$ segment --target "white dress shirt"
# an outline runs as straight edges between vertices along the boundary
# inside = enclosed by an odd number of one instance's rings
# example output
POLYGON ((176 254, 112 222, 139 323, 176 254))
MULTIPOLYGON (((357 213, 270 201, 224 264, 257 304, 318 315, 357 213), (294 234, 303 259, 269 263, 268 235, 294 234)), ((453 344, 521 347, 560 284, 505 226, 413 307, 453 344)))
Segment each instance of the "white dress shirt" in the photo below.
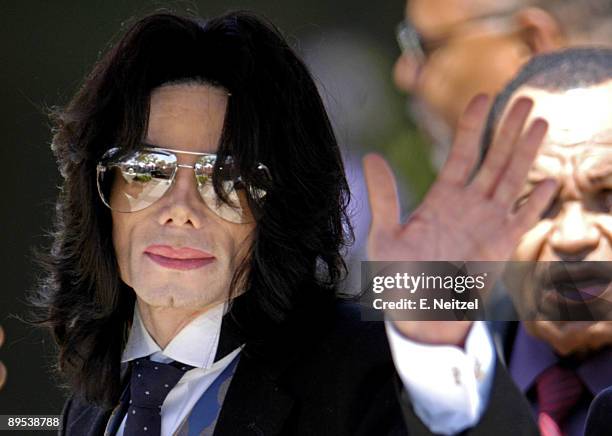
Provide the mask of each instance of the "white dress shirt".
POLYGON ((400 334, 391 321, 386 321, 386 330, 395 366, 402 382, 408 393, 415 413, 433 433, 448 435, 455 434, 475 425, 479 420, 486 408, 493 380, 496 359, 494 345, 486 326, 482 321, 475 321, 466 339, 465 350, 456 346, 444 345, 436 346, 426 345, 409 340, 400 334))
MULTIPOLYGON (((168 344, 162 351, 147 331, 141 319, 137 304, 135 307, 132 328, 122 358, 122 362, 150 355, 150 359, 157 362, 168 363, 175 360, 195 367, 184 374, 175 387, 171 389, 162 405, 161 412, 161 436, 171 435, 176 431, 183 420, 191 411, 201 396, 236 356, 240 351, 240 347, 218 361, 214 362, 220 335, 222 318, 225 311, 226 305, 220 304, 198 316, 183 328, 168 344)), ((127 418, 127 414, 122 421, 116 435, 123 436, 127 418)))
MULTIPOLYGON (((486 408, 495 366, 495 355, 491 338, 482 322, 475 322, 467 338, 465 350, 452 346, 436 346, 420 344, 406 338, 397 331, 391 322, 386 322, 386 330, 395 366, 412 402, 416 414, 432 432, 447 435, 457 433, 476 424, 486 408)), ((170 392, 162 404, 161 435, 165 436, 173 434, 201 396, 240 351, 238 348, 214 364, 220 334, 222 318, 227 305, 218 305, 193 320, 180 331, 162 351, 145 328, 136 304, 131 332, 122 357, 122 362, 150 355, 152 360, 164 363, 176 360, 196 367, 187 372, 170 392)), ((126 420, 125 416, 116 434, 123 436, 126 420)))

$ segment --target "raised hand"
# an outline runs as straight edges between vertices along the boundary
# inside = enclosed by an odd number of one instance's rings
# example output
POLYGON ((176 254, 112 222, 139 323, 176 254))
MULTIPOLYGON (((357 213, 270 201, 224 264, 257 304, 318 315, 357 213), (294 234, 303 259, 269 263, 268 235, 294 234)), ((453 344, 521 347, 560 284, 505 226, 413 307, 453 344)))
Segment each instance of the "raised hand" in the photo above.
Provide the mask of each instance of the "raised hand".
POLYGON ((534 225, 553 197, 556 185, 553 180, 540 183, 525 204, 516 213, 513 206, 546 131, 547 123, 542 119, 537 120, 522 134, 524 124, 532 106, 531 100, 524 98, 515 103, 509 113, 482 166, 474 177, 470 179, 480 153, 480 140, 486 121, 488 102, 487 96, 478 96, 471 101, 459 122, 457 134, 448 159, 424 200, 405 223, 401 223, 399 205, 393 173, 383 158, 372 154, 363 159, 371 209, 372 221, 368 241, 368 255, 370 260, 460 261, 505 261, 510 257, 522 235, 534 225))
MULTIPOLYGON (((551 180, 542 181, 533 191, 526 203, 516 210, 515 202, 546 132, 547 124, 543 119, 536 120, 525 130, 525 123, 533 105, 532 100, 525 98, 519 99, 511 108, 490 148, 482 165, 472 178, 480 153, 480 141, 486 122, 489 99, 482 94, 471 101, 459 122, 455 139, 448 159, 423 201, 405 223, 400 222, 400 211, 394 175, 383 157, 372 154, 363 158, 372 218, 368 242, 368 260, 397 261, 505 261, 509 259, 523 234, 535 224, 554 196, 557 184, 551 180)), ((397 326, 407 335, 423 342, 443 343, 461 343, 469 329, 469 322, 397 322, 397 326)))

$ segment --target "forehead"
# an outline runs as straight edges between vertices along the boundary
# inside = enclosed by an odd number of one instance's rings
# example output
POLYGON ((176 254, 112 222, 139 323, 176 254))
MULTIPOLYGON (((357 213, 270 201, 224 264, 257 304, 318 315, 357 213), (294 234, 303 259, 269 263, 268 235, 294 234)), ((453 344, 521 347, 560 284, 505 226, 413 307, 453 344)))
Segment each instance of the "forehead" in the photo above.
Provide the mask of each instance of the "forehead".
POLYGON ((527 125, 536 118, 545 118, 549 124, 547 135, 544 142, 561 146, 568 146, 574 144, 591 141, 598 142, 612 142, 612 79, 599 85, 588 87, 580 87, 560 92, 552 92, 527 86, 523 86, 515 92, 506 108, 506 112, 511 106, 514 100, 522 96, 530 97, 534 102, 534 106, 530 115, 527 125))
POLYGON ((492 14, 498 12, 510 10, 520 4, 524 0, 501 0, 497 1, 489 0, 408 0, 405 9, 406 16, 415 26, 419 31, 425 34, 438 32, 449 28, 456 24, 471 18, 492 14))
POLYGON ((212 152, 216 151, 223 127, 227 103, 227 93, 221 89, 207 85, 195 84, 182 84, 178 85, 166 85, 155 89, 151 94, 146 140, 150 144, 162 147, 189 151, 212 152))

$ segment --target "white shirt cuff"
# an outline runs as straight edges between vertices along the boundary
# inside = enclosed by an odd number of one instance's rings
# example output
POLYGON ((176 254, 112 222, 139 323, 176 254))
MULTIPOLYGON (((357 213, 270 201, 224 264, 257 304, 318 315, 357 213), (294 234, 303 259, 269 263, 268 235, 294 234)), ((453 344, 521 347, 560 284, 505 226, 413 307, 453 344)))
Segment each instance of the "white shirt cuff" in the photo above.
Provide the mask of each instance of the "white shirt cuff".
POLYGON ((392 321, 386 321, 386 330, 395 366, 405 388, 410 396, 415 413, 432 432, 447 435, 455 434, 475 425, 479 420, 486 408, 492 384, 495 366, 495 355, 493 343, 486 327, 482 321, 474 322, 466 339, 465 350, 452 345, 427 345, 410 340, 401 334, 395 327, 392 321))

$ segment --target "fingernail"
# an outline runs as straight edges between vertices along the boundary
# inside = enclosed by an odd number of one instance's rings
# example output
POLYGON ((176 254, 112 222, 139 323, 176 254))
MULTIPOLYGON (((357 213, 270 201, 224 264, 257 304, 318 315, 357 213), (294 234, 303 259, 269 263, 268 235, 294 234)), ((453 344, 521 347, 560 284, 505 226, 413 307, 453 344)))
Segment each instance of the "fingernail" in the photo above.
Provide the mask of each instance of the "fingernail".
POLYGON ((521 97, 517 100, 516 104, 521 106, 525 106, 526 110, 528 108, 530 109, 533 105, 534 102, 533 101, 531 98, 523 96, 524 97, 521 97))
POLYGON ((533 130, 538 133, 542 131, 546 131, 548 127, 548 123, 545 119, 541 118, 538 118, 533 121, 532 126, 532 130, 533 130))
POLYGON ((480 106, 489 102, 489 95, 485 93, 479 93, 474 97, 472 101, 474 106, 480 106))

